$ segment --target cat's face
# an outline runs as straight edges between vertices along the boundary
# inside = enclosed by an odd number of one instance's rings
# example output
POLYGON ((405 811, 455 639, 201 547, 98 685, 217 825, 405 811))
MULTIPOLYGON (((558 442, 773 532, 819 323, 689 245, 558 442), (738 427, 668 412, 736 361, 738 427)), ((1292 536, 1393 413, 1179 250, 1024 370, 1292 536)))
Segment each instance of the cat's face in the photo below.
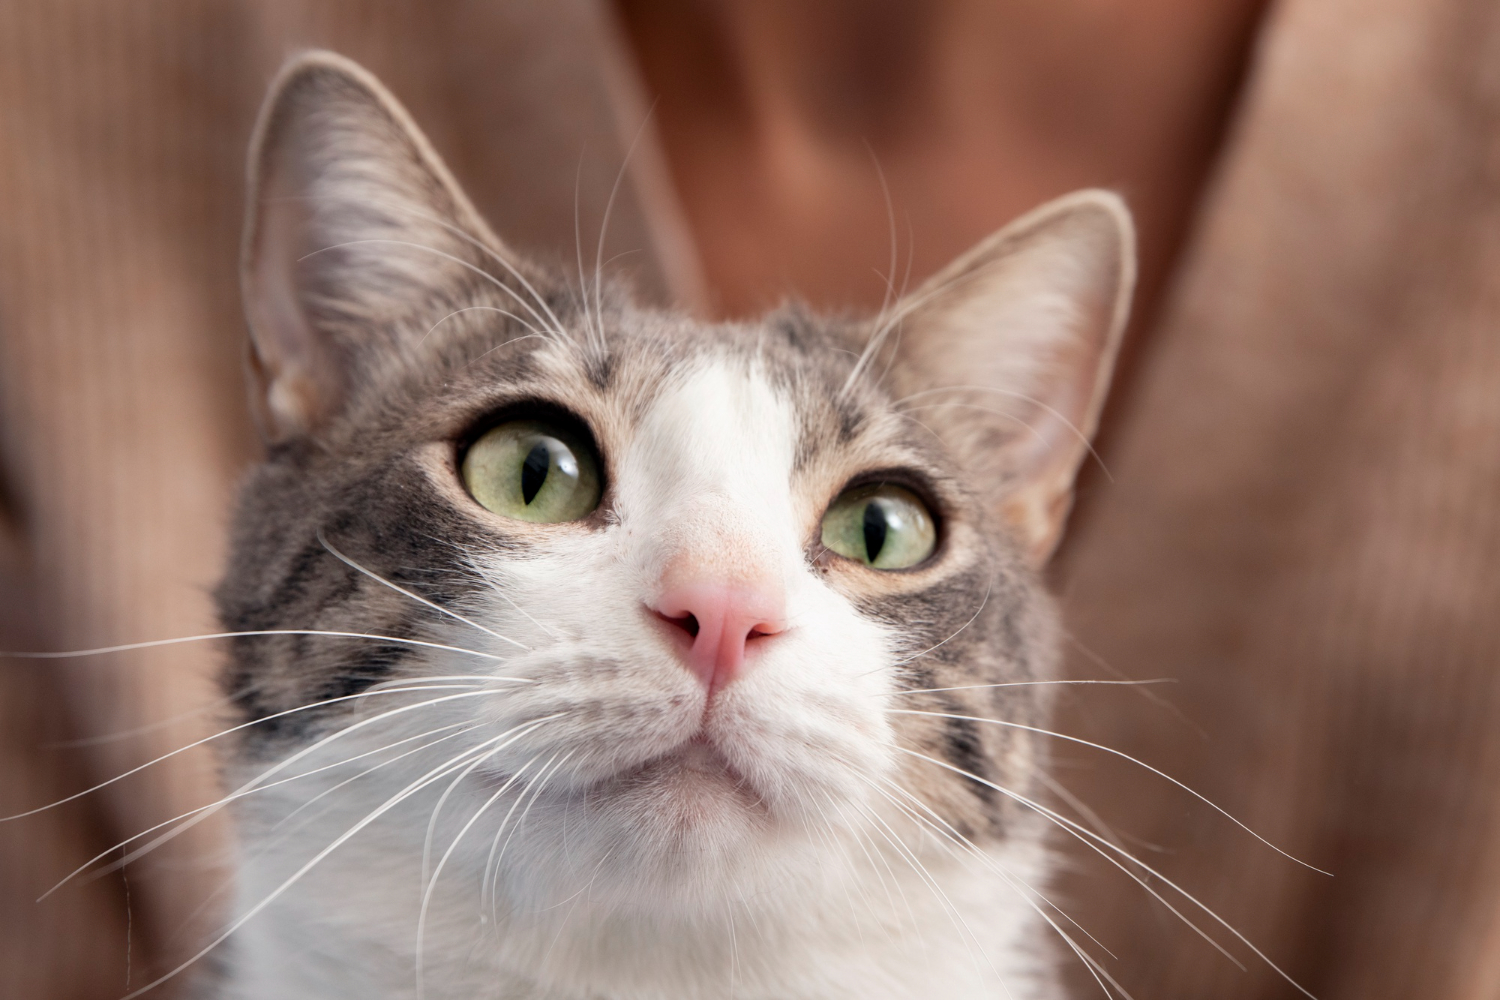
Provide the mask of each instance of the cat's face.
MULTIPOLYGON (((754 324, 707 325, 638 308, 609 288, 597 296, 517 260, 487 232, 397 107, 358 71, 324 58, 287 74, 262 124, 246 283, 255 342, 256 396, 272 452, 245 489, 220 602, 226 628, 353 632, 397 641, 299 635, 239 639, 227 679, 251 719, 234 774, 244 780, 297 754, 306 785, 344 825, 387 808, 374 875, 430 868, 451 840, 450 874, 516 917, 588 893, 590 908, 676 920, 797 880, 837 883, 899 830, 922 828, 985 848, 1024 834, 1021 807, 1038 755, 1027 731, 974 719, 1039 725, 1052 655, 1052 617, 1034 574, 1056 536, 1102 390, 1129 285, 1128 235, 1117 205, 1101 194, 1073 200, 988 243, 876 323, 829 323, 789 309, 754 324), (422 860, 427 821, 444 789, 455 823, 422 860)), ((292 781, 265 807, 249 796, 243 808, 252 843, 299 805, 292 781)))

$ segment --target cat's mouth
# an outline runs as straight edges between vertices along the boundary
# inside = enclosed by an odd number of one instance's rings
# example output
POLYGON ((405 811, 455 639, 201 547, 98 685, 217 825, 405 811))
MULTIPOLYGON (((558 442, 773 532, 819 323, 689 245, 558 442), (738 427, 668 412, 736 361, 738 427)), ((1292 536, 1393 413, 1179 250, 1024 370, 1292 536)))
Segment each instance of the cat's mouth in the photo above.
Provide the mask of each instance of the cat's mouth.
POLYGON ((722 809, 726 799, 736 801, 745 808, 759 810, 764 808, 763 798, 744 775, 736 769, 706 735, 701 732, 688 741, 669 751, 642 763, 627 768, 605 779, 597 786, 600 791, 635 798, 646 796, 673 810, 690 812, 697 805, 722 809))

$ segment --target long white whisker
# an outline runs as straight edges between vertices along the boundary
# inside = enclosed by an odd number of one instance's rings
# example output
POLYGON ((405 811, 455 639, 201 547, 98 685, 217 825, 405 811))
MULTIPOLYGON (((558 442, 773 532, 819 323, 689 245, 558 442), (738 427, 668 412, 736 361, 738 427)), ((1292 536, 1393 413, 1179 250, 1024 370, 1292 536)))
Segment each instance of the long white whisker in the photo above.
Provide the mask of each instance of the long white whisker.
MULTIPOLYGON (((1065 425, 1077 438, 1110 482, 1114 481, 1111 473, 1087 436, 1070 420, 1054 408, 1028 395, 995 387, 974 387, 967 386, 958 388, 979 391, 988 391, 1021 399, 1046 411, 1065 425)), ((1045 440, 1045 435, 1029 422, 1015 414, 978 404, 958 402, 941 402, 908 407, 905 410, 952 408, 971 409, 988 412, 1019 424, 1039 440, 1045 440)))
POLYGON ((855 806, 876 824, 876 829, 906 862, 934 895, 958 932, 967 938, 970 957, 974 958, 976 945, 997 980, 1001 979, 996 969, 961 913, 915 853, 889 826, 876 812, 861 805, 855 806))
MULTIPOLYGON (((463 698, 493 696, 499 693, 493 690, 463 692, 400 707, 363 720, 320 740, 287 758, 243 785, 232 796, 259 786, 263 781, 327 744, 365 726, 405 712, 463 698)), ((171 830, 115 862, 115 866, 123 866, 182 834, 219 811, 229 799, 223 799, 191 817, 171 830)))
MULTIPOLYGON (((568 333, 545 299, 516 267, 499 252, 451 223, 438 218, 416 213, 421 217, 436 224, 481 252, 506 270, 532 298, 551 322, 551 330, 556 333, 562 342, 571 342, 568 333)), ((544 328, 548 326, 532 308, 526 307, 544 328)), ((480 273, 494 281, 494 277, 481 269, 480 273)), ((501 284, 504 289, 514 297, 512 290, 501 284)))
POLYGON ((895 299, 895 273, 899 260, 895 215, 892 197, 884 172, 870 143, 866 140, 864 144, 880 185, 887 214, 890 248, 888 273, 883 275, 885 290, 883 300, 875 321, 877 326, 882 322, 888 310, 895 299))
POLYGON ((1089 955, 1076 940, 1042 909, 1036 900, 1040 899, 1076 927, 1113 959, 1117 957, 1096 938, 1042 894, 981 850, 944 820, 925 803, 893 781, 883 779, 885 784, 900 792, 941 824, 940 829, 909 806, 904 805, 877 786, 871 786, 900 810, 920 825, 931 828, 935 834, 951 841, 995 873, 1046 923, 1053 929, 1082 963, 1107 997, 1111 996, 1105 980, 1129 1000, 1130 995, 1093 956, 1089 955))
POLYGON ((546 783, 555 772, 547 770, 556 758, 556 754, 538 775, 537 779, 519 795, 500 823, 493 838, 485 869, 487 880, 493 864, 494 889, 490 895, 492 917, 498 924, 498 884, 501 870, 500 863, 515 833, 524 822, 533 804, 537 801, 546 783), (516 808, 520 807, 523 802, 527 803, 517 821, 517 825, 502 845, 499 838, 505 831, 516 808))
POLYGON ((0 652, 0 658, 39 660, 52 660, 88 657, 162 647, 207 640, 262 636, 295 635, 321 636, 339 638, 361 638, 465 654, 491 660, 504 661, 504 657, 491 653, 434 642, 370 633, 307 629, 268 629, 210 633, 78 650, 51 652, 0 652))
POLYGON ((905 689, 894 691, 877 693, 871 697, 889 697, 971 690, 994 689, 1016 687, 1090 685, 1117 686, 1132 686, 1171 683, 1176 683, 1176 678, 1156 678, 1143 680, 1064 679, 1057 679, 979 684, 920 689, 905 689))
POLYGON ((485 582, 494 593, 509 604, 514 610, 552 638, 558 638, 558 632, 544 624, 528 612, 505 592, 503 587, 495 581, 486 576, 477 567, 472 567, 485 578, 485 582))
MULTIPOLYGON (((478 311, 496 313, 507 317, 526 327, 531 332, 528 337, 514 338, 515 340, 528 339, 530 335, 546 339, 545 335, 529 322, 513 313, 497 307, 482 305, 474 305, 453 310, 431 325, 418 341, 418 345, 425 343, 426 339, 440 326, 448 320, 468 312, 478 311)), ((506 340, 506 344, 514 342, 506 340)))
POLYGON ((889 333, 901 323, 908 315, 956 287, 960 282, 973 279, 975 275, 971 272, 956 275, 948 281, 928 288, 900 303, 883 321, 878 323, 854 367, 847 378, 841 392, 841 396, 848 392, 880 349, 889 333))
POLYGON ((195 954, 147 985, 125 996, 120 1000, 132 1000, 174 977, 200 960, 266 908, 326 857, 390 810, 451 771, 455 760, 462 761, 472 753, 480 752, 494 740, 488 740, 476 747, 467 750, 458 757, 434 769, 408 785, 347 830, 319 852, 279 886, 238 918, 224 931, 195 954))
MULTIPOLYGON (((1050 775, 1039 771, 1034 778, 1053 795, 1075 811, 1096 833, 1115 844, 1118 849, 1125 850, 1124 840, 1117 833, 1099 814, 1080 798, 1050 775)), ((1164 854, 1164 849, 1157 845, 1147 844, 1136 839, 1142 846, 1164 854)))
MULTIPOLYGON (((299 258, 299 262, 321 253, 357 245, 382 244, 406 247, 426 252, 454 263, 478 275, 509 295, 540 324, 546 325, 541 315, 516 291, 485 270, 461 258, 429 246, 409 241, 384 238, 370 238, 347 241, 321 248, 299 258)), ((560 336, 566 341, 566 335, 561 326, 544 301, 511 264, 492 251, 487 251, 513 275, 534 298, 552 320, 560 336)))
MULTIPOLYGON (((423 947, 427 917, 432 897, 441 874, 449 859, 469 830, 504 793, 509 782, 498 789, 483 803, 460 829, 440 859, 430 878, 426 880, 418 918, 415 961, 416 994, 419 1000, 424 996, 423 966, 423 947)), ((556 753, 543 768, 543 774, 558 759, 556 753)), ((570 751, 557 766, 560 767, 574 751, 570 751)), ((461 774, 459 781, 470 772, 472 767, 461 774)), ((496 750, 480 760, 488 759, 496 750)))
MULTIPOLYGON (((420 752, 483 727, 484 723, 468 724, 456 723, 409 737, 308 772, 273 782, 261 789, 272 788, 313 774, 343 766, 361 758, 389 751, 405 743, 424 738, 446 730, 457 730, 446 735, 419 745, 381 762, 331 786, 300 805, 275 823, 268 832, 267 841, 240 866, 261 858, 272 851, 288 836, 312 821, 313 817, 284 834, 277 833, 305 810, 357 780, 420 752)), ((197 907, 183 923, 188 924, 203 911, 235 886, 235 878, 226 880, 197 907)))
POLYGON ((400 586, 384 578, 350 558, 329 543, 319 527, 316 535, 321 545, 342 562, 385 586, 441 613, 451 617, 493 637, 512 644, 529 653, 530 648, 513 639, 498 633, 489 628, 400 586))
POLYGON ((895 661, 891 666, 900 666, 917 660, 931 653, 954 638, 974 623, 983 612, 993 589, 993 577, 991 577, 979 606, 969 620, 956 629, 941 641, 919 652, 895 661))
POLYGON ((1006 720, 908 709, 889 709, 892 713, 949 718, 957 720, 978 722, 1026 731, 1089 747, 1127 760, 1147 770, 1186 792, 1232 822, 1253 837, 1279 854, 1311 870, 1331 877, 1331 873, 1301 860, 1281 849, 1223 808, 1189 786, 1158 769, 1124 752, 1093 742, 1053 731, 1006 720))
MULTIPOLYGON (((935 833, 957 845, 992 870, 1010 882, 1020 885, 1065 918, 1112 958, 1117 958, 1112 951, 1069 916, 1056 904, 998 861, 982 850, 918 797, 895 781, 882 776, 879 780, 880 784, 898 793, 912 804, 908 805, 893 800, 893 804, 912 815, 913 819, 933 829, 935 833)), ((890 799, 890 794, 876 785, 875 790, 890 799)), ((875 780, 862 775, 867 782, 875 780)))
POLYGON ((581 152, 575 173, 574 207, 575 253, 579 282, 580 302, 583 314, 585 330, 590 340, 602 340, 602 333, 596 337, 590 313, 588 285, 584 271, 581 243, 580 201, 581 175, 583 164, 583 155, 581 152))
POLYGON ((602 291, 603 250, 610 219, 620 186, 625 176, 631 159, 648 125, 655 108, 655 101, 653 101, 626 152, 607 200, 596 245, 596 257, 594 286, 595 310, 599 338, 597 349, 602 356, 605 349, 605 332, 603 326, 602 291))
POLYGON ((78 749, 104 745, 170 729, 188 720, 218 711, 240 699, 262 690, 258 685, 244 685, 233 694, 205 702, 177 714, 142 725, 93 736, 39 744, 43 749, 78 749))
MULTIPOLYGON (((247 790, 236 792, 163 821, 129 837, 96 855, 80 865, 40 896, 37 901, 42 901, 95 864, 101 861, 112 853, 161 829, 173 826, 207 810, 221 808, 239 799, 351 763, 363 757, 383 752, 411 740, 423 738, 437 732, 458 727, 460 723, 432 730, 307 772, 301 773, 247 790)), ((129 862, 126 858, 95 871, 93 877, 98 877, 121 868, 129 862)))
POLYGON ((485 727, 484 723, 455 723, 418 734, 322 767, 253 789, 251 793, 285 783, 298 780, 303 777, 344 766, 360 759, 389 751, 403 744, 449 730, 453 731, 376 764, 323 790, 298 806, 272 826, 270 832, 274 833, 302 812, 324 798, 373 773, 393 765, 406 758, 427 749, 485 727))
MULTIPOLYGON (((915 757, 946 768, 969 779, 993 788, 1015 801, 1030 808, 1049 820, 1122 871, 1175 916, 1239 969, 1244 972, 1245 966, 1223 946, 1154 889, 1147 882, 1117 859, 1100 849, 1094 841, 1105 845, 1150 874, 1155 875, 1234 934, 1240 936, 1230 925, 1185 890, 1135 858, 1126 851, 1065 817, 1025 796, 977 777, 970 772, 922 754, 899 748, 915 757)), ((1260 955, 1269 965, 1270 960, 1260 955)))
MULTIPOLYGON (((180 747, 88 788, 43 806, 8 816, 0 817, 0 822, 7 822, 31 816, 60 806, 102 789, 163 761, 219 738, 276 719, 330 705, 386 693, 404 693, 405 689, 384 689, 378 692, 368 691, 333 698, 296 707, 243 723, 180 747)), ((494 678, 494 680, 510 680, 507 678, 494 678)))
POLYGON ((405 246, 425 251, 456 263, 477 274, 507 293, 532 315, 539 325, 553 333, 564 343, 571 339, 545 300, 513 264, 491 246, 448 220, 420 211, 409 205, 374 198, 370 203, 435 225, 497 263, 516 279, 551 321, 550 328, 542 315, 512 289, 502 283, 493 275, 459 258, 426 245, 392 239, 369 239, 348 241, 314 251, 300 259, 341 247, 372 243, 386 243, 405 246))
MULTIPOLYGON (((948 763, 895 744, 887 744, 893 748, 991 788, 1049 818, 1102 856, 1109 857, 1097 844, 1130 859, 1143 870, 1172 889, 1197 907, 1231 934, 1288 983, 1312 1000, 1316 998, 1222 917, 1171 879, 1085 827, 1026 797, 948 763)), ((1118 867, 1240 969, 1245 967, 1220 944, 1182 914, 1133 871, 1110 858, 1118 867)))
MULTIPOLYGON (((493 751, 477 759, 459 773, 444 791, 433 808, 424 840, 420 883, 430 890, 431 881, 429 877, 431 849, 436 826, 444 805, 451 794, 461 781, 486 761, 515 741, 514 739, 496 747, 493 751)), ((516 740, 532 731, 533 727, 517 735, 516 740)))
POLYGON ((515 343, 531 339, 548 339, 542 334, 528 334, 519 337, 515 337, 498 344, 479 354, 464 365, 465 369, 469 368, 490 355, 503 348, 515 343))

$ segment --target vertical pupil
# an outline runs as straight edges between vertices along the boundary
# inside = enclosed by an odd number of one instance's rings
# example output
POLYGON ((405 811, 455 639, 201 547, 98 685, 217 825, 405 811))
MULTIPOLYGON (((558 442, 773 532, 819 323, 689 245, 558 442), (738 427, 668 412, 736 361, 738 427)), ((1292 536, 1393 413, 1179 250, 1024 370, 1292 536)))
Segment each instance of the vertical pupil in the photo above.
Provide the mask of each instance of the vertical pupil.
POLYGON ((885 543, 888 527, 888 523, 884 507, 877 502, 871 502, 865 507, 863 515, 863 533, 868 562, 872 564, 876 561, 885 543))
POLYGON ((521 490, 524 503, 530 505, 545 482, 551 463, 551 451, 545 442, 539 442, 533 446, 524 459, 521 472, 521 490))

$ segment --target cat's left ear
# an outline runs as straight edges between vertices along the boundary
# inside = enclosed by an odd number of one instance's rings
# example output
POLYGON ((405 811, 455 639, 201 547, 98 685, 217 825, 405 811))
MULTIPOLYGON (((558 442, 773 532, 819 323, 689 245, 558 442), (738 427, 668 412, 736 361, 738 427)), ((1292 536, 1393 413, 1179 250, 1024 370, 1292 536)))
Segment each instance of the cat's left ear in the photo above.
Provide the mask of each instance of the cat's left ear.
POLYGON ((898 305, 879 354, 891 362, 890 377, 906 412, 939 434, 993 501, 993 507, 1015 532, 1035 565, 1044 564, 1059 540, 1071 503, 1076 472, 1089 452, 1127 316, 1135 275, 1135 239, 1130 214, 1118 195, 1089 189, 1051 202, 987 238, 898 305))
POLYGON ((314 434, 349 404, 376 366, 391 363, 419 341, 409 332, 434 310, 436 296, 470 278, 506 252, 476 212, 425 137, 394 97, 367 70, 331 52, 311 51, 292 58, 272 84, 254 133, 249 162, 249 205, 242 255, 242 287, 252 338, 250 362, 252 403, 264 435, 272 444, 314 434))

